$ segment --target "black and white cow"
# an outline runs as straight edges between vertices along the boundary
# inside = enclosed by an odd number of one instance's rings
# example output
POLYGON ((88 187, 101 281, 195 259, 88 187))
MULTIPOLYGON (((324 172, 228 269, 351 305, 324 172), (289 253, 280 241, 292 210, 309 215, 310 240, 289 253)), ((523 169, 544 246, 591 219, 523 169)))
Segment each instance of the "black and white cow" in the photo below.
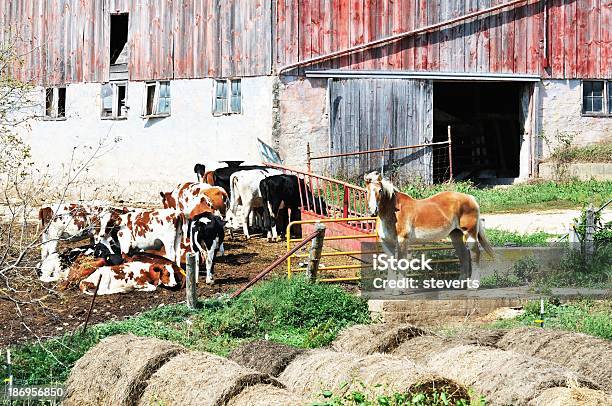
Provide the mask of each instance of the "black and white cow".
POLYGON ((198 262, 201 264, 206 263, 206 283, 210 284, 214 283, 214 260, 218 252, 223 249, 224 233, 225 221, 219 216, 210 212, 205 212, 196 216, 188 222, 188 238, 191 251, 197 253, 198 262))
MULTIPOLYGON (((322 216, 327 216, 327 206, 324 200, 320 197, 315 196, 303 180, 294 175, 283 174, 271 176, 261 180, 259 187, 263 201, 264 215, 264 226, 268 233, 268 240, 277 239, 277 227, 280 227, 280 236, 284 236, 288 222, 288 216, 287 209, 291 210, 291 221, 300 220, 301 216, 300 207, 307 208, 322 216)), ((292 230, 296 237, 301 237, 301 227, 297 226, 292 230)))

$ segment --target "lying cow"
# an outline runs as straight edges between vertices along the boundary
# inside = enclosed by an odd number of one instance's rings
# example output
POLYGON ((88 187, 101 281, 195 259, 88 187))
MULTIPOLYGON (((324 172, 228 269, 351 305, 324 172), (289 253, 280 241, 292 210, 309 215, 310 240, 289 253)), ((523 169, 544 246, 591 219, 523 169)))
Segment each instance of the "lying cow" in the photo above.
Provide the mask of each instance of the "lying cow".
POLYGON ((94 236, 99 229, 101 216, 106 213, 113 213, 122 214, 128 212, 127 208, 118 209, 102 204, 105 202, 93 202, 89 204, 63 203, 50 204, 42 206, 39 211, 39 218, 41 222, 42 230, 41 257, 42 263, 50 255, 57 252, 57 248, 59 240, 73 242, 89 238, 91 243, 93 243, 94 236))
POLYGON ((217 253, 223 250, 224 232, 225 222, 218 216, 211 213, 202 213, 189 221, 189 237, 188 241, 192 251, 198 253, 198 259, 200 264, 206 263, 206 283, 210 284, 214 283, 214 260, 217 253))
POLYGON ((245 170, 232 174, 230 178, 231 186, 231 199, 230 210, 233 218, 237 218, 242 220, 243 231, 246 239, 250 238, 248 226, 249 215, 255 210, 263 207, 263 201, 259 187, 261 180, 270 176, 283 174, 279 171, 274 169, 267 168, 263 169, 245 170), (239 205, 242 205, 242 212, 240 217, 237 213, 239 205))
MULTIPOLYGON (((263 207, 264 211, 264 226, 267 232, 268 240, 277 240, 277 225, 280 226, 280 234, 282 239, 286 232, 285 228, 288 223, 287 209, 291 210, 291 220, 300 220, 301 216, 300 208, 309 209, 320 215, 327 216, 327 206, 324 200, 320 197, 316 197, 302 179, 294 175, 281 174, 264 178, 260 182, 260 191, 264 203, 263 207)), ((295 230, 295 237, 301 237, 301 227, 297 226, 295 230)))
POLYGON ((49 254, 42 262, 40 268, 40 280, 45 283, 63 281, 67 280, 72 266, 79 257, 88 256, 93 257, 95 251, 94 246, 90 245, 88 246, 67 250, 61 253, 55 252, 49 254))
POLYGON ((96 238, 96 243, 101 243, 113 250, 112 244, 115 240, 120 252, 112 251, 116 254, 130 254, 135 251, 160 250, 163 246, 166 259, 179 263, 181 257, 180 244, 183 234, 183 226, 186 226, 184 216, 173 209, 139 209, 125 214, 107 213, 102 217, 100 232, 96 238))
POLYGON ((153 291, 159 286, 172 288, 180 285, 182 278, 182 270, 173 262, 165 258, 139 254, 137 254, 129 258, 121 265, 109 266, 103 266, 97 269, 90 275, 79 283, 79 287, 82 292, 90 295, 94 294, 96 287, 99 281, 98 295, 102 295, 120 293, 124 293, 136 290, 141 291, 153 291))
POLYGON ((222 217, 226 216, 228 201, 228 195, 222 188, 209 185, 205 183, 187 182, 178 185, 172 192, 160 192, 164 208, 172 208, 177 209, 189 218, 196 216, 201 213, 214 210, 218 212, 222 217))

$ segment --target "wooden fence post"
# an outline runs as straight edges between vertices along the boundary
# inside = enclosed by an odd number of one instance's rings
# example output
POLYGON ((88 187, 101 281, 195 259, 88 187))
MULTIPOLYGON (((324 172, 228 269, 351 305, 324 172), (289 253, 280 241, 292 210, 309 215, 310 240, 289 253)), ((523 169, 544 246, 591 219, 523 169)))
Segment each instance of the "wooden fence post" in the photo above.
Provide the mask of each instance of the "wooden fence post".
POLYGON ((307 268, 307 276, 310 282, 315 282, 316 280, 323 246, 326 227, 323 223, 316 223, 315 230, 318 234, 313 240, 311 246, 307 268))
POLYGON ((188 308, 194 309, 197 307, 196 280, 196 274, 198 271, 196 268, 196 254, 192 253, 186 253, 186 300, 188 308))
POLYGON ((585 245, 585 253, 588 262, 590 260, 593 254, 594 250, 594 244, 595 222, 595 210, 591 202, 588 207, 586 211, 586 222, 584 243, 585 245))

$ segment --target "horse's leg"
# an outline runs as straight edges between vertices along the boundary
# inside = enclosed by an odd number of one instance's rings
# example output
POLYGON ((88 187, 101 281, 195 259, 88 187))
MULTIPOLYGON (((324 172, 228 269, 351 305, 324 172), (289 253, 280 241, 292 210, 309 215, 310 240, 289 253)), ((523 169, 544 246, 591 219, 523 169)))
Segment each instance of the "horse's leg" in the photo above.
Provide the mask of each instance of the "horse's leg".
POLYGON ((466 246, 463 240, 463 232, 455 228, 449 235, 451 239, 454 248, 457 256, 459 258, 461 271, 461 278, 467 278, 471 276, 471 261, 469 251, 466 246))

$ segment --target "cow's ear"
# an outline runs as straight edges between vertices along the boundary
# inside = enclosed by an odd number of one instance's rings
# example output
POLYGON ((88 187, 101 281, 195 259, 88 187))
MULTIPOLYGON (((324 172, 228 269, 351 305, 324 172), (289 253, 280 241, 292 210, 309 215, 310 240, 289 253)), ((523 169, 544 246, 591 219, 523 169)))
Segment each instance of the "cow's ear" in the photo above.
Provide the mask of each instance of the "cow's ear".
POLYGON ((370 183, 370 179, 367 173, 366 175, 365 173, 364 177, 364 181, 366 185, 370 183))
POLYGON ((379 172, 377 178, 378 183, 379 182, 383 181, 382 180, 382 176, 379 172))
POLYGON ((165 200, 165 193, 164 192, 160 192, 160 195, 163 200, 165 200))

